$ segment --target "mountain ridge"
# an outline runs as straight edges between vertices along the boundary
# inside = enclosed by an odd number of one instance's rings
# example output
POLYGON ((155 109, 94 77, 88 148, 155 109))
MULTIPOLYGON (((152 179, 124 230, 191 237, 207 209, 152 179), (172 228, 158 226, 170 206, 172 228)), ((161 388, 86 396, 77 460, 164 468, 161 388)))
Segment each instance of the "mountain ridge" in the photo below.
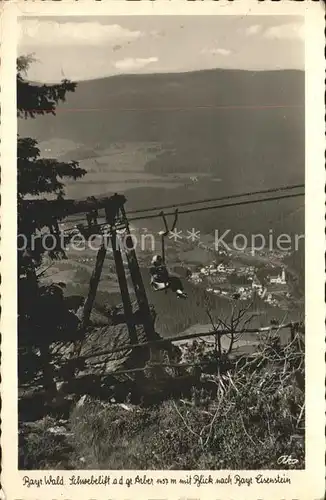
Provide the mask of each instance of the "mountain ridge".
MULTIPOLYGON (((51 138, 64 138, 84 147, 86 152, 91 148, 104 153, 96 159, 99 165, 82 157, 83 150, 78 152, 82 159, 81 165, 90 171, 88 191, 103 194, 117 190, 112 182, 119 168, 124 178, 119 180, 119 191, 127 195, 129 208, 133 209, 166 204, 167 198, 169 202, 188 201, 230 193, 261 189, 304 182, 305 159, 305 124, 304 120, 305 86, 304 71, 298 70, 253 71, 217 69, 192 72, 131 75, 120 75, 78 83, 75 93, 68 94, 67 102, 59 105, 56 116, 42 116, 26 121, 19 120, 19 133, 45 142, 51 138), (142 175, 139 187, 130 189, 131 168, 142 175), (196 182, 183 182, 183 178, 193 176, 196 172, 207 175, 196 182), (140 184, 145 176, 157 178, 162 187, 148 183, 140 184), (162 181, 176 174, 183 175, 168 187, 162 181), (159 145, 154 153, 150 151, 150 143, 159 145), (272 104, 281 106, 266 108, 259 106, 272 104), (236 108, 236 104, 245 104, 248 108, 236 108), (111 152, 118 143, 118 153, 111 152), (93 171, 101 168, 101 176, 93 171), (137 157, 137 148, 144 149, 137 157), (78 113, 86 106, 91 109, 78 113), (199 109, 205 103, 209 108, 199 109), (222 181, 213 182, 216 177, 222 181)), ((303 201, 296 199, 269 204, 265 206, 223 210, 223 216, 198 214, 190 220, 198 227, 216 227, 217 218, 220 226, 238 229, 244 224, 251 230, 270 227, 285 214, 295 211, 303 201)), ((303 222, 302 212, 297 212, 283 230, 301 231, 303 222)), ((75 182, 74 196, 85 196, 86 187, 85 183, 75 182)), ((65 160, 69 160, 71 152, 66 151, 65 160)))
MULTIPOLYGON (((231 72, 248 73, 263 73, 267 74, 286 73, 299 73, 303 74, 306 72, 302 69, 284 68, 269 70, 250 69, 230 68, 209 68, 211 69, 197 70, 192 70, 176 72, 168 72, 170 71, 163 72, 141 73, 119 73, 111 75, 100 77, 91 78, 83 80, 73 79, 67 79, 70 81, 74 81, 77 85, 82 83, 98 81, 102 81, 110 79, 121 78, 126 78, 130 77, 135 78, 139 77, 140 78, 145 77, 158 76, 159 77, 165 75, 169 76, 180 75, 198 74, 218 72, 226 72, 233 73, 231 72)), ((30 84, 40 85, 44 85, 44 82, 35 80, 28 80, 30 84)), ((48 82, 45 84, 50 85, 60 83, 59 81, 57 82, 48 82)))

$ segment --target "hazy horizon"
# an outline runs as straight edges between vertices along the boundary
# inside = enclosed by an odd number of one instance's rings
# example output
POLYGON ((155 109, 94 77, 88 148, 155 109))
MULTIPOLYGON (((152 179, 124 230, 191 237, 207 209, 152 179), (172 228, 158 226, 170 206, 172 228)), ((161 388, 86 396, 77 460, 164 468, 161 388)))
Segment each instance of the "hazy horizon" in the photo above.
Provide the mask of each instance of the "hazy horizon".
POLYGON ((75 81, 88 81, 120 75, 188 73, 198 71, 219 69, 256 71, 304 70, 304 26, 302 17, 286 16, 249 16, 148 16, 76 17, 21 18, 19 25, 20 31, 18 54, 34 54, 37 60, 28 70, 28 78, 36 82, 55 83, 65 78, 75 81))

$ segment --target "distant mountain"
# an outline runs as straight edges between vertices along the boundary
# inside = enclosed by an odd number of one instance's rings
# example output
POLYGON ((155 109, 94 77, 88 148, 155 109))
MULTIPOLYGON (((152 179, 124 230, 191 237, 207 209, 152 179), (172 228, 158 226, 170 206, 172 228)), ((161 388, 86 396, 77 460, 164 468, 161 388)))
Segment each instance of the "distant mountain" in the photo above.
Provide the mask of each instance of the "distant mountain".
MULTIPOLYGON (((79 83, 75 93, 68 95, 67 102, 58 107, 57 116, 45 116, 32 120, 19 120, 19 133, 45 142, 53 137, 62 138, 83 145, 83 149, 65 154, 65 159, 81 158, 93 151, 103 150, 117 143, 160 143, 161 147, 145 161, 145 171, 160 176, 173 173, 206 172, 210 176, 194 185, 179 185, 174 189, 139 187, 125 192, 129 209, 242 192, 252 189, 263 189, 275 186, 304 182, 304 160, 305 156, 304 135, 304 73, 296 70, 273 71, 209 70, 177 74, 125 75, 79 83), (214 178, 220 178, 220 182, 213 182, 214 178)), ((267 230, 271 227, 294 232, 303 230, 304 212, 297 209, 305 202, 301 198, 280 202, 201 213, 183 218, 185 225, 193 224, 209 232, 218 225, 236 230, 267 230)))

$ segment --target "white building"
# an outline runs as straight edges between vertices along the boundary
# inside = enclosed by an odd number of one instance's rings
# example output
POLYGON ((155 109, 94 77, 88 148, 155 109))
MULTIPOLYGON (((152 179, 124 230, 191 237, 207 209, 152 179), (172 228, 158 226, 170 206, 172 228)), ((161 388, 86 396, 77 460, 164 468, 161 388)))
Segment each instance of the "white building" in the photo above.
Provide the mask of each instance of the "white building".
POLYGON ((217 270, 218 272, 223 273, 227 272, 227 270, 226 266, 222 263, 218 265, 217 270))
POLYGON ((282 268, 282 271, 280 275, 276 276, 271 276, 270 279, 270 284, 286 284, 286 279, 285 270, 286 269, 282 268))
POLYGON ((202 280, 201 276, 197 273, 193 273, 191 277, 191 279, 194 283, 198 283, 202 282, 202 280))

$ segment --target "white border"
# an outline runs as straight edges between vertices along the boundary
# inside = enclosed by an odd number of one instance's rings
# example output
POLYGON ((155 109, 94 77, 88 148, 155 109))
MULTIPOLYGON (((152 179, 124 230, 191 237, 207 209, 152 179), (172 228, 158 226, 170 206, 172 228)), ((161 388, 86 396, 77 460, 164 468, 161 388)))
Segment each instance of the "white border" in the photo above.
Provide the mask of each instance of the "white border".
MULTIPOLYGON (((263 2, 243 0, 239 2, 188 2, 181 0, 147 2, 126 2, 120 1, 100 2, 82 0, 75 2, 2 2, 1 11, 1 103, 2 107, 1 126, 1 199, 1 237, 2 313, 1 320, 2 346, 2 435, 1 440, 3 455, 1 480, 5 497, 10 500, 26 499, 82 498, 86 499, 105 498, 163 498, 176 499, 182 497, 237 499, 288 499, 313 500, 323 498, 324 488, 324 389, 325 370, 324 357, 325 310, 324 305, 324 192, 324 123, 323 84, 325 63, 323 53, 323 11, 322 2, 263 2), (292 485, 272 485, 245 487, 221 487, 184 488, 172 486, 164 487, 66 487, 62 489, 55 487, 27 488, 22 486, 22 476, 27 473, 17 471, 17 401, 16 268, 16 144, 17 128, 15 94, 17 22, 17 16, 26 15, 52 16, 65 15, 182 15, 305 15, 306 37, 306 272, 306 424, 306 469, 302 471, 285 471, 292 480, 292 485)), ((150 477, 167 477, 172 473, 152 471, 150 477)), ((43 471, 32 471, 28 474, 35 479, 44 476, 43 471)), ((184 477, 187 472, 173 472, 174 477, 184 477)), ((91 476, 92 471, 80 471, 84 477, 91 476)), ((226 475, 228 471, 216 471, 215 475, 226 475)), ((258 474, 242 471, 244 477, 258 474)), ((66 471, 62 474, 66 477, 71 476, 72 471, 66 471)), ((109 474, 121 476, 121 470, 109 474)), ((97 475, 106 471, 94 471, 97 475)), ((136 475, 135 470, 128 475, 136 475)))

